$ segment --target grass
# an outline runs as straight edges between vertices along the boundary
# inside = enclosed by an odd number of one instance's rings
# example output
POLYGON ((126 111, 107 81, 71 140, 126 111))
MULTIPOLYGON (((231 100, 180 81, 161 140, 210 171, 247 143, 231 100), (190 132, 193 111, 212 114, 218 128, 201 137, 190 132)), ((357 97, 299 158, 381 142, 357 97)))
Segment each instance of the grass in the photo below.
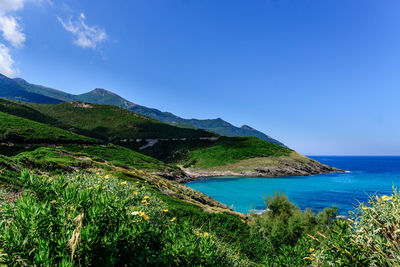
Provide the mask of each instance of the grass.
MULTIPOLYGON (((154 170, 164 170, 167 168, 173 168, 158 160, 148 156, 142 154, 127 148, 115 145, 110 144, 101 146, 99 145, 86 146, 76 145, 68 145, 64 146, 65 150, 70 152, 77 153, 91 157, 96 160, 109 161, 114 165, 122 167, 131 168, 154 170)), ((178 169, 175 166, 174 169, 178 169)))
POLYGON ((289 156, 292 150, 254 137, 220 137, 217 141, 201 140, 191 140, 179 142, 171 141, 162 142, 144 150, 142 152, 167 162, 181 164, 185 167, 198 168, 210 168, 235 163, 241 160, 260 157, 272 157, 289 156))
POLYGON ((51 143, 96 143, 99 142, 95 139, 76 134, 71 132, 47 125, 5 113, 0 112, 0 142, 25 143, 31 144, 40 143, 51 143))
MULTIPOLYGON (((247 258, 239 254, 237 250, 222 241, 213 234, 194 227, 186 222, 182 222, 175 214, 168 210, 168 206, 150 192, 133 184, 119 181, 111 177, 78 173, 68 176, 63 175, 52 178, 32 175, 24 171, 20 178, 25 185, 25 192, 14 202, 1 202, 0 213, 0 263, 11 265, 51 265, 73 266, 77 265, 112 266, 134 265, 143 266, 147 265, 160 266, 191 266, 196 265, 243 266, 250 263, 247 258)), ((5 197, 3 190, 0 196, 5 197)))
MULTIPOLYGON (((200 140, 200 137, 211 137, 215 135, 201 130, 185 129, 169 125, 117 107, 103 105, 85 104, 77 102, 54 105, 24 104, 0 99, 0 109, 13 114, 49 124, 53 126, 69 130, 70 136, 74 132, 100 139, 107 143, 111 142, 130 148, 167 163, 179 164, 185 167, 206 169, 233 164, 246 159, 289 156, 292 150, 254 137, 221 137, 217 140, 200 140), (143 140, 149 138, 162 138, 171 139, 167 141, 160 141, 153 146, 143 150, 138 148, 145 144, 143 140), (188 140, 175 140, 184 137, 188 140), (137 143, 136 139, 142 139, 137 143)), ((15 133, 14 136, 26 136, 35 124, 25 121, 14 127, 20 129, 20 133, 15 133), (27 129, 27 133, 22 132, 27 129)), ((54 129, 48 125, 48 129, 40 129, 40 131, 49 132, 51 128, 53 132, 43 136, 44 142, 47 138, 60 139, 61 135, 55 136, 54 129)), ((126 150, 121 149, 121 155, 117 161, 114 154, 114 163, 119 166, 126 166, 127 162, 123 160, 126 150)), ((5 149, 9 156, 24 150, 16 149, 5 149)), ((97 158, 102 152, 91 149, 91 153, 96 154, 97 158)), ((107 154, 113 152, 109 149, 107 154)), ((64 144, 66 141, 61 140, 64 144)))
POLYGON ((184 129, 166 124, 115 106, 89 104, 85 107, 79 102, 72 103, 63 103, 56 105, 42 105, 29 103, 28 106, 64 125, 74 128, 78 132, 108 141, 119 141, 123 139, 162 138, 201 137, 202 136, 213 136, 215 135, 202 130, 184 129))

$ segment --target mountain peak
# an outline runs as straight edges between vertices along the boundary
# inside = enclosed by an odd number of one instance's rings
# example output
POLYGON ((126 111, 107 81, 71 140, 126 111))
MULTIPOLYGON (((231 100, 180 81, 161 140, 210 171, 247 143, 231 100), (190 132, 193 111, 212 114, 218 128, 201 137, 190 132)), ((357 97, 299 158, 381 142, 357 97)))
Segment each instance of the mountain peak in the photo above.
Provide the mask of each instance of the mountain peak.
POLYGON ((243 125, 239 128, 243 129, 248 130, 255 130, 255 129, 247 125, 243 125))
POLYGON ((116 94, 108 90, 101 88, 95 88, 95 89, 89 92, 89 93, 103 96, 108 95, 116 95, 116 94))
POLYGON ((28 85, 29 83, 25 80, 22 78, 17 78, 19 77, 13 79, 13 80, 21 84, 23 84, 28 85))

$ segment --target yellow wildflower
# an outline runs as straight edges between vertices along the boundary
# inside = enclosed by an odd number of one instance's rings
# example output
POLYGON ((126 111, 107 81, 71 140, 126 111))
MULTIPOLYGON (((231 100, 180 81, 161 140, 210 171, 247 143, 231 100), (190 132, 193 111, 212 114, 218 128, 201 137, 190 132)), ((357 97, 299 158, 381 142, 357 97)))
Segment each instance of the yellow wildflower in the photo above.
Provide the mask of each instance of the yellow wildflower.
POLYGON ((135 195, 137 195, 137 192, 135 191, 132 193, 135 195))
POLYGON ((202 233, 200 232, 197 234, 200 236, 202 236, 202 233))
POLYGON ((143 218, 144 220, 148 220, 149 217, 146 215, 144 215, 143 218))
POLYGON ((381 197, 383 199, 381 200, 387 201, 392 200, 392 197, 390 197, 386 195, 385 195, 381 197))
POLYGON ((143 203, 147 203, 147 200, 144 199, 140 202, 143 203))
POLYGON ((141 189, 144 189, 146 187, 142 186, 141 189))
POLYGON ((139 184, 139 181, 136 181, 136 184, 139 184))
POLYGON ((122 186, 127 184, 127 182, 125 181, 123 182, 121 182, 120 185, 122 186))
POLYGON ((106 186, 103 186, 102 188, 103 190, 106 189, 106 186))
POLYGON ((108 179, 109 177, 109 175, 106 175, 104 178, 108 179))
POLYGON ((168 209, 163 209, 163 212, 168 212, 168 209))
POLYGON ((314 252, 314 248, 310 248, 309 250, 310 252, 314 252))
POLYGON ((363 206, 362 209, 364 210, 368 210, 369 208, 365 206, 363 206))
POLYGON ((206 232, 202 235, 204 235, 204 237, 210 236, 208 235, 210 234, 206 232))
POLYGON ((145 215, 145 213, 141 211, 139 211, 139 216, 141 216, 141 217, 145 215))
POLYGON ((170 222, 174 222, 176 219, 176 217, 173 217, 170 221, 170 222))
POLYGON ((149 199, 149 196, 144 196, 144 199, 149 199))
POLYGON ((160 203, 164 203, 161 199, 160 202, 160 203))

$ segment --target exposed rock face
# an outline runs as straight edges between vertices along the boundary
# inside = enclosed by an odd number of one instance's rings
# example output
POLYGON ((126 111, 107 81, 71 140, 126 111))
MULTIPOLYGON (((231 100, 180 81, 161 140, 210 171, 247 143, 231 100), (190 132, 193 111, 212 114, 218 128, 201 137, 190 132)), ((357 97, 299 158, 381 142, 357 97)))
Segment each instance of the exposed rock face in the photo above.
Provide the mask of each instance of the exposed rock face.
POLYGON ((292 176, 307 176, 315 174, 338 172, 343 172, 343 170, 328 166, 319 162, 293 152, 289 157, 277 157, 255 158, 243 160, 236 163, 209 169, 184 169, 186 173, 190 176, 192 180, 204 177, 217 176, 231 176, 254 177, 269 177, 292 176))

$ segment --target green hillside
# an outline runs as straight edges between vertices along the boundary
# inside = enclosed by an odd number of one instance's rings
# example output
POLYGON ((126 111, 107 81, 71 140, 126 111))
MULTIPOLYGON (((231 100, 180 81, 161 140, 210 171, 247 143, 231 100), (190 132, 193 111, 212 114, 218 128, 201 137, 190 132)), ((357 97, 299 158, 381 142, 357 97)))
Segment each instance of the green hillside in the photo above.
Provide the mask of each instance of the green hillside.
POLYGON ((87 104, 79 102, 72 102, 70 103, 63 103, 56 105, 42 105, 30 103, 27 106, 34 109, 44 115, 53 119, 55 125, 60 125, 60 127, 70 127, 77 131, 102 139, 118 141, 124 139, 181 138, 199 137, 210 136, 214 136, 214 134, 201 130, 183 129, 169 125, 115 106, 103 105, 87 104))
POLYGON ((6 113, 0 112, 0 142, 25 143, 29 144, 42 143, 48 143, 52 144, 63 143, 98 143, 98 140, 88 137, 83 136, 64 130, 41 123, 36 122, 12 115, 6 113))
MULTIPOLYGON (((151 108, 133 103, 110 91, 103 89, 97 88, 87 93, 78 95, 74 95, 55 89, 39 85, 31 84, 21 78, 17 78, 13 80, 9 79, 9 80, 23 89, 25 93, 30 93, 52 98, 47 101, 35 101, 27 99, 18 99, 24 101, 38 103, 45 103, 49 104, 58 103, 53 101, 52 99, 56 99, 67 102, 76 101, 86 102, 96 104, 103 104, 117 106, 151 118, 183 128, 197 128, 216 133, 217 134, 230 137, 239 136, 254 136, 266 141, 280 145, 284 144, 259 131, 246 125, 239 127, 237 127, 225 121, 220 118, 216 119, 207 119, 203 120, 195 119, 184 119, 169 112, 163 112, 157 109, 151 108)), ((8 98, 7 87, 0 84, 0 96, 11 99, 17 99, 11 96, 8 98), (7 92, 1 95, 1 91, 6 90, 7 92)))
POLYGON ((221 137, 216 140, 189 140, 180 142, 174 141, 169 141, 161 142, 151 147, 144 149, 142 152, 164 161, 183 165, 186 167, 207 168, 234 163, 240 160, 259 157, 272 157, 289 156, 292 150, 254 137, 221 137))
POLYGON ((313 235, 334 235, 337 226, 334 220, 336 214, 335 209, 327 209, 317 215, 309 211, 303 212, 281 195, 268 198, 265 203, 271 211, 261 215, 250 215, 240 214, 211 198, 175 181, 187 181, 190 177, 181 169, 169 163, 184 164, 187 169, 207 169, 227 166, 254 159, 278 159, 287 165, 294 152, 288 148, 267 142, 254 137, 219 137, 200 130, 182 129, 112 106, 88 104, 79 102, 45 105, 0 100, 0 265, 49 266, 55 265, 70 266, 123 266, 127 265, 150 266, 306 266, 313 262, 312 250, 325 247, 309 237, 313 235), (144 136, 153 130, 152 136, 174 137, 167 140, 160 140, 139 152, 105 141, 123 137, 144 136), (103 141, 75 133, 71 130, 100 136, 103 141), (189 134, 193 137, 184 139, 178 138, 189 134))
MULTIPOLYGON (((197 129, 175 127, 114 106, 90 104, 79 102, 63 103, 55 105, 47 105, 0 100, 0 111, 7 112, 19 116, 49 124, 69 131, 99 139, 106 143, 110 142, 130 148, 167 163, 178 164, 195 176, 219 176, 223 175, 260 176, 306 175, 329 172, 337 170, 302 156, 285 147, 253 137, 231 137, 215 136, 214 134, 197 129)), ((176 179, 181 180, 184 175, 179 175, 176 179)))

